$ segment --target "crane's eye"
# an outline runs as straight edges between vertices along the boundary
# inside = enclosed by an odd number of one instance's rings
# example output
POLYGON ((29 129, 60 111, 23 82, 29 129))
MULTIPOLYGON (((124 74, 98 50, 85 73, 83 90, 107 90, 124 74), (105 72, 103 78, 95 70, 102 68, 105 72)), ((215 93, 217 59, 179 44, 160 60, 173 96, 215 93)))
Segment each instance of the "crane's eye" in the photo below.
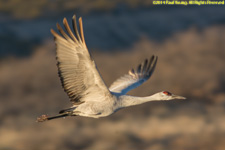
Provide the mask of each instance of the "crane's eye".
POLYGON ((169 93, 171 92, 165 91, 162 93, 168 96, 171 96, 173 94, 169 93))

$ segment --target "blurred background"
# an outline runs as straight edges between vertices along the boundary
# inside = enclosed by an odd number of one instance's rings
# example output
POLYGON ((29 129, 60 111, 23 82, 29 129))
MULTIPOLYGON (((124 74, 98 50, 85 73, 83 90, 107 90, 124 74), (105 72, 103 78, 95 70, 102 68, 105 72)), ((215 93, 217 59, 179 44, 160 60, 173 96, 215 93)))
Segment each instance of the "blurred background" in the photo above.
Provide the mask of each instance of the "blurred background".
POLYGON ((225 35, 225 6, 153 6, 151 0, 117 0, 113 1, 107 0, 38 0, 0 0, 0 150, 7 150, 28 149, 37 150, 41 149, 54 150, 64 149, 95 150, 107 149, 112 150, 116 149, 131 150, 191 150, 195 149, 202 150, 222 150, 225 146, 225 35), (135 67, 146 58, 148 58, 153 54, 158 55, 159 59, 155 72, 148 82, 128 93, 132 95, 147 96, 163 90, 167 90, 175 94, 185 96, 187 100, 178 100, 163 102, 151 102, 121 110, 109 117, 97 119, 77 117, 54 120, 42 123, 36 123, 36 118, 42 114, 55 115, 61 109, 70 107, 69 99, 62 89, 57 73, 54 41, 49 28, 56 29, 56 22, 62 23, 63 17, 67 18, 69 22, 74 14, 83 17, 84 31, 87 45, 94 59, 105 82, 109 86, 116 79, 126 73, 130 68, 135 67))

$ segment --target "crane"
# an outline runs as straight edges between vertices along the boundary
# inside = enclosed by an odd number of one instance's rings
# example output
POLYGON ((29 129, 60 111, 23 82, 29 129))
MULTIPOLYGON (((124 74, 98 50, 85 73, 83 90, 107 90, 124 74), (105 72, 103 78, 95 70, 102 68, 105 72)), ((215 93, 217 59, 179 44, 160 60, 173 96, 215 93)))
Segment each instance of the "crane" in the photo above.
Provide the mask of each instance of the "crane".
POLYGON ((167 91, 162 91, 150 96, 144 97, 139 97, 128 95, 126 95, 127 92, 139 86, 150 78, 156 66, 157 61, 158 57, 153 55, 150 59, 146 59, 135 69, 131 69, 128 73, 123 76, 118 78, 108 89, 101 77, 94 61, 90 55, 85 42, 83 28, 82 17, 79 18, 79 25, 80 33, 79 33, 76 20, 75 14, 72 18, 73 33, 70 27, 66 18, 63 19, 63 24, 66 30, 66 33, 63 29, 58 23, 56 24, 57 28, 61 35, 51 29, 51 33, 53 34, 55 40, 56 46, 56 56, 58 72, 62 85, 62 86, 69 97, 72 104, 70 108, 61 110, 58 115, 52 116, 43 115, 37 118, 37 122, 41 122, 58 118, 70 116, 80 116, 96 118, 104 117, 108 116, 112 114, 120 109, 131 106, 136 105, 142 104, 151 101, 156 101, 178 99, 185 99, 185 97, 175 95, 167 91))

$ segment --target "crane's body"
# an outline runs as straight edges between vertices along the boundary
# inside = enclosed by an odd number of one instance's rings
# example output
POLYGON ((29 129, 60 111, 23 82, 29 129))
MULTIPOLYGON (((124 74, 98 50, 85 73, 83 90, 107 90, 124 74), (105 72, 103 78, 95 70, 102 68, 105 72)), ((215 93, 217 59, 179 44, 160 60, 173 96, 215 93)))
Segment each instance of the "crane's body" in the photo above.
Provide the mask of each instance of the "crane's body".
POLYGON ((73 27, 75 34, 71 30, 66 19, 64 17, 63 23, 67 33, 65 32, 59 24, 56 25, 61 35, 52 30, 51 31, 55 38, 55 41, 57 46, 56 51, 56 55, 58 71, 61 82, 65 92, 67 93, 72 103, 72 107, 67 109, 61 110, 58 115, 50 117, 43 115, 37 119, 38 122, 42 122, 44 121, 62 117, 71 116, 80 116, 96 118, 109 116, 110 115, 122 108, 140 104, 151 101, 164 100, 181 99, 185 99, 184 97, 175 95, 170 93, 171 92, 163 91, 155 94, 151 96, 143 97, 138 97, 126 95, 127 92, 139 86, 150 78, 155 68, 157 61, 158 57, 153 55, 150 59, 147 59, 135 69, 131 69, 128 73, 118 79, 108 88, 106 86, 99 73, 97 69, 94 61, 91 57, 87 48, 84 38, 83 27, 81 17, 79 20, 80 34, 78 30, 75 16, 73 16, 73 27))

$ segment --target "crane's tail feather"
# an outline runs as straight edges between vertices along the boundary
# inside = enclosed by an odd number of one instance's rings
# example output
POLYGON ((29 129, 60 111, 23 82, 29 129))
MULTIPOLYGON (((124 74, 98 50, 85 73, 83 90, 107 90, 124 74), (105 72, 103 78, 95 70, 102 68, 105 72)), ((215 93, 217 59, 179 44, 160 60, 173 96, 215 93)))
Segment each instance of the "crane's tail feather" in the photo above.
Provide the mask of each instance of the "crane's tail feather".
POLYGON ((61 110, 60 112, 59 110, 59 114, 65 114, 63 113, 71 114, 76 107, 72 107, 70 108, 61 110))

